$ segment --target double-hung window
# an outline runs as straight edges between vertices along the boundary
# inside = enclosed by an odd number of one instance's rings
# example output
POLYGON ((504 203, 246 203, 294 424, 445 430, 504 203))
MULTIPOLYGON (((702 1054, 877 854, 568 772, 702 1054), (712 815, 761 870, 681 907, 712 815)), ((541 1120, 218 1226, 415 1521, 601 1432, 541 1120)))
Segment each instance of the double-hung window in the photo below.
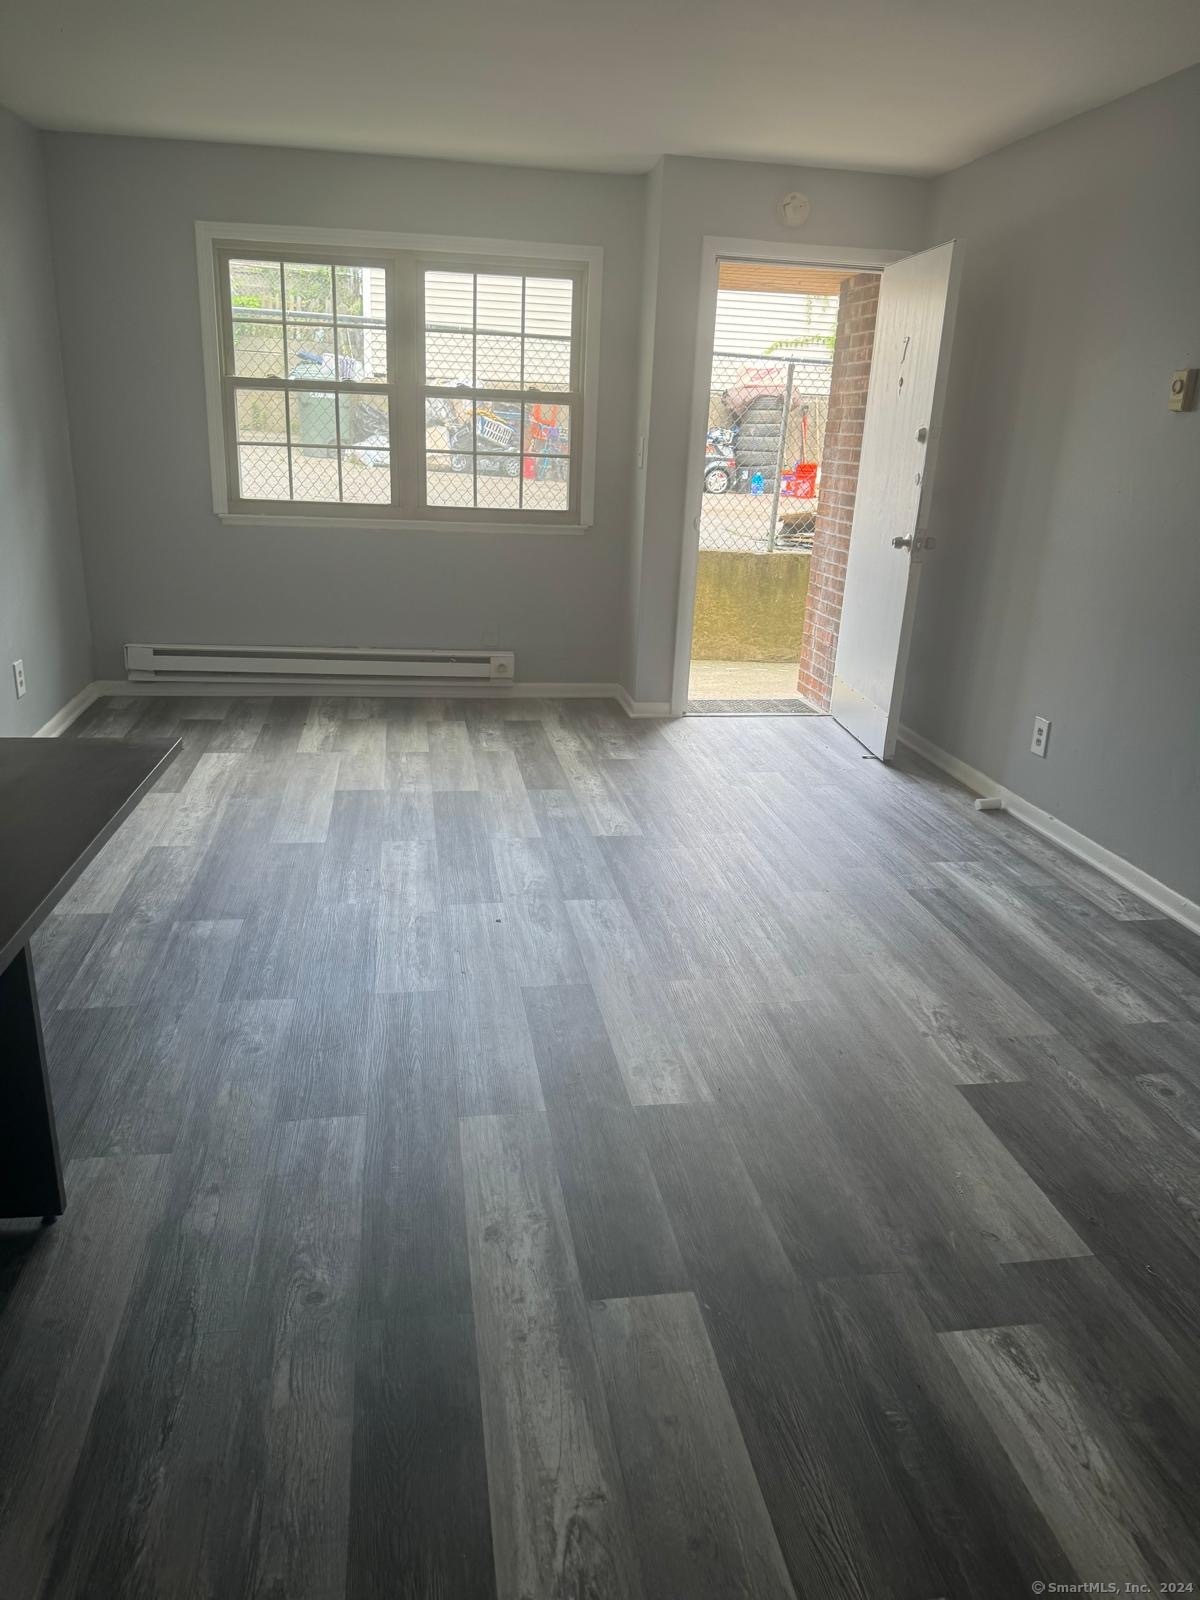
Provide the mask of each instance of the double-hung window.
POLYGON ((336 235, 257 230, 240 237, 203 223, 198 228, 216 511, 232 520, 341 521, 441 527, 517 526, 552 531, 589 525, 594 434, 596 306, 600 252, 582 247, 544 258, 502 245, 469 253, 437 248, 390 248, 376 236, 354 236, 339 244, 336 235))
POLYGON ((284 505, 332 507, 391 506, 394 502, 395 351, 389 333, 388 301, 394 290, 385 261, 293 258, 229 247, 218 252, 222 321, 222 383, 230 506, 265 511, 284 505))

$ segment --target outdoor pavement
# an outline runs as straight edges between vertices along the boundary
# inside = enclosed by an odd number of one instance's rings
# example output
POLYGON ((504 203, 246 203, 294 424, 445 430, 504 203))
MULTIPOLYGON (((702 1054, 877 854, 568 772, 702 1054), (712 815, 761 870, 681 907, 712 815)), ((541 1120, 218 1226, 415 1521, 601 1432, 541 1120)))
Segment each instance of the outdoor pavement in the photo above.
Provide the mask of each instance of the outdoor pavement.
POLYGON ((689 700, 802 699, 796 688, 798 663, 718 661, 692 661, 689 682, 689 700))
MULTIPOLYGON (((757 496, 744 493, 706 494, 702 498, 699 541, 700 549, 766 553, 770 548, 772 497, 768 494, 757 496)), ((782 501, 781 512, 784 516, 815 518, 816 501, 782 501)), ((776 547, 787 548, 786 539, 776 547)))

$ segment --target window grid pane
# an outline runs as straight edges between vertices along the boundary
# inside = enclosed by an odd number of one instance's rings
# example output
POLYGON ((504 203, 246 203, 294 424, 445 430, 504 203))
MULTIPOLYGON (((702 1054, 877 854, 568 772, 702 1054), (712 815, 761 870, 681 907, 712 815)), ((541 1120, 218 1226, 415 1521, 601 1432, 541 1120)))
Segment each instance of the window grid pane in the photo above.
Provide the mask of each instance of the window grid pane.
POLYGON ((337 446, 336 406, 336 394, 330 391, 291 390, 288 395, 291 438, 293 445, 310 446, 337 446))
MULTIPOLYGON (((398 504, 392 481, 389 266, 230 254, 225 261, 229 299, 224 349, 231 352, 229 378, 257 380, 253 387, 233 382, 227 392, 237 494, 247 500, 377 506, 398 504), (341 385, 379 385, 376 393, 341 385)), ((524 272, 423 269, 425 295, 425 386, 462 394, 426 394, 425 504, 455 509, 568 513, 572 494, 571 400, 577 398, 577 278, 524 272)))
POLYGON ((283 315, 282 270, 280 261, 230 258, 229 265, 231 304, 235 318, 240 315, 255 320, 281 320, 283 315))
POLYGON ((287 501, 291 499, 291 489, 287 447, 251 445, 238 446, 238 462, 240 494, 244 499, 287 501))
POLYGON ((426 504, 488 510, 570 511, 572 477, 570 393, 574 370, 576 280, 564 277, 425 269, 424 312, 426 408, 426 504), (427 393, 431 388, 464 390, 464 399, 427 393), (507 390, 513 394, 512 402, 498 396, 507 390))
POLYGON ((256 378, 285 377, 284 333, 282 325, 236 319, 233 324, 234 368, 237 375, 256 378))
POLYGON ((562 404, 540 402, 524 406, 524 450, 533 455, 565 456, 570 454, 570 407, 562 404))
POLYGON ((488 400, 479 402, 474 406, 476 451, 490 454, 517 454, 521 447, 521 407, 504 401, 488 400))
POLYGON ((576 281, 572 278, 424 270, 425 383, 427 387, 493 389, 570 391, 572 386, 576 281))
POLYGON ((340 496, 338 452, 332 448, 293 447, 291 453, 293 500, 329 503, 339 503, 340 496))
POLYGON ((391 496, 390 465, 390 451, 386 449, 360 449, 353 450, 342 449, 341 473, 343 503, 368 504, 388 504, 391 496))
POLYGON ((283 389, 237 389, 236 396, 236 435, 239 441, 252 444, 287 444, 288 438, 285 393, 283 389))
POLYGON ((391 504, 391 445, 388 395, 331 390, 234 388, 234 429, 239 461, 239 492, 242 498, 376 504, 391 504))
POLYGON ((336 377, 345 380, 383 383, 387 381, 386 276, 382 267, 367 265, 339 265, 334 269, 333 282, 337 346, 335 367, 336 377))
POLYGON ((516 510, 520 508, 520 459, 514 456, 490 456, 479 454, 476 458, 475 489, 475 503, 478 508, 516 510))
POLYGON ((527 457, 522 460, 522 509, 534 511, 565 511, 569 509, 570 495, 569 461, 565 458, 527 457))
POLYGON ((473 457, 441 452, 428 452, 426 458, 426 489, 427 505, 441 507, 474 508, 473 478, 473 457))
POLYGON ((285 324, 287 375, 289 379, 308 381, 328 381, 334 377, 335 334, 333 322, 324 323, 290 320, 285 324))
POLYGON ((537 402, 521 406, 501 399, 475 403, 434 395, 426 398, 426 502, 428 506, 566 512, 571 508, 570 406, 537 402))
POLYGON ((522 386, 522 341, 519 336, 477 334, 475 341, 475 362, 476 386, 480 388, 521 390, 522 386))
POLYGON ((331 320, 333 315, 332 267, 327 264, 309 264, 285 259, 283 267, 285 312, 288 316, 331 320))
POLYGON ((241 499, 377 505, 392 505, 390 411, 388 379, 387 268, 380 264, 330 264, 285 257, 270 259, 231 256, 227 262, 233 378, 280 379, 281 388, 233 386, 231 394, 238 494, 241 499), (379 384, 378 393, 342 392, 341 382, 379 384), (322 388, 290 387, 297 383, 322 383, 322 388))

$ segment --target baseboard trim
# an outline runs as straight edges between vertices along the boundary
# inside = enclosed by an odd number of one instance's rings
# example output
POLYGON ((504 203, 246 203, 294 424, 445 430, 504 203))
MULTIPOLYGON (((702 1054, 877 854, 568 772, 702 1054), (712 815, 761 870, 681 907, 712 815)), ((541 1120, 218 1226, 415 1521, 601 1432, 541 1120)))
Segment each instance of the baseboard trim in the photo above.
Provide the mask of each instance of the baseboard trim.
POLYGON ((1200 934, 1200 906, 1069 825, 923 737, 914 730, 902 725, 898 736, 903 743, 972 792, 996 796, 1002 801, 1003 809, 1037 833, 1049 839, 1195 933, 1200 934))
POLYGON ((635 701, 622 685, 614 686, 616 698, 630 718, 665 718, 671 716, 671 706, 669 701, 635 701))
POLYGON ((63 732, 92 704, 106 692, 105 687, 98 682, 91 682, 82 689, 35 733, 32 737, 43 738, 57 737, 63 732))
POLYGON ((159 681, 97 680, 91 683, 40 730, 37 736, 53 737, 64 730, 95 700, 104 696, 212 696, 216 691, 229 696, 295 696, 319 694, 324 697, 363 695, 422 698, 614 699, 631 718, 666 718, 672 714, 669 701, 635 701, 620 683, 545 682, 447 685, 414 684, 356 684, 323 680, 281 682, 271 679, 230 681, 216 676, 191 678, 185 682, 159 681))

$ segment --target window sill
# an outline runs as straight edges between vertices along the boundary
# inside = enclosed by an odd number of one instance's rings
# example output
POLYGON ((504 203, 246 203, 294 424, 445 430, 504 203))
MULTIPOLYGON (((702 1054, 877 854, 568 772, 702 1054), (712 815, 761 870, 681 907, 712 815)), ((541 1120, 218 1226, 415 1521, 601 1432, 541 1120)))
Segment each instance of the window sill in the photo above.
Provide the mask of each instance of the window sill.
POLYGON ((479 521, 471 522, 404 520, 374 517, 335 518, 304 514, 294 516, 217 512, 217 518, 223 525, 285 528, 291 530, 308 527, 327 529, 374 529, 411 532, 561 535, 578 536, 589 531, 593 524, 528 524, 479 521))

